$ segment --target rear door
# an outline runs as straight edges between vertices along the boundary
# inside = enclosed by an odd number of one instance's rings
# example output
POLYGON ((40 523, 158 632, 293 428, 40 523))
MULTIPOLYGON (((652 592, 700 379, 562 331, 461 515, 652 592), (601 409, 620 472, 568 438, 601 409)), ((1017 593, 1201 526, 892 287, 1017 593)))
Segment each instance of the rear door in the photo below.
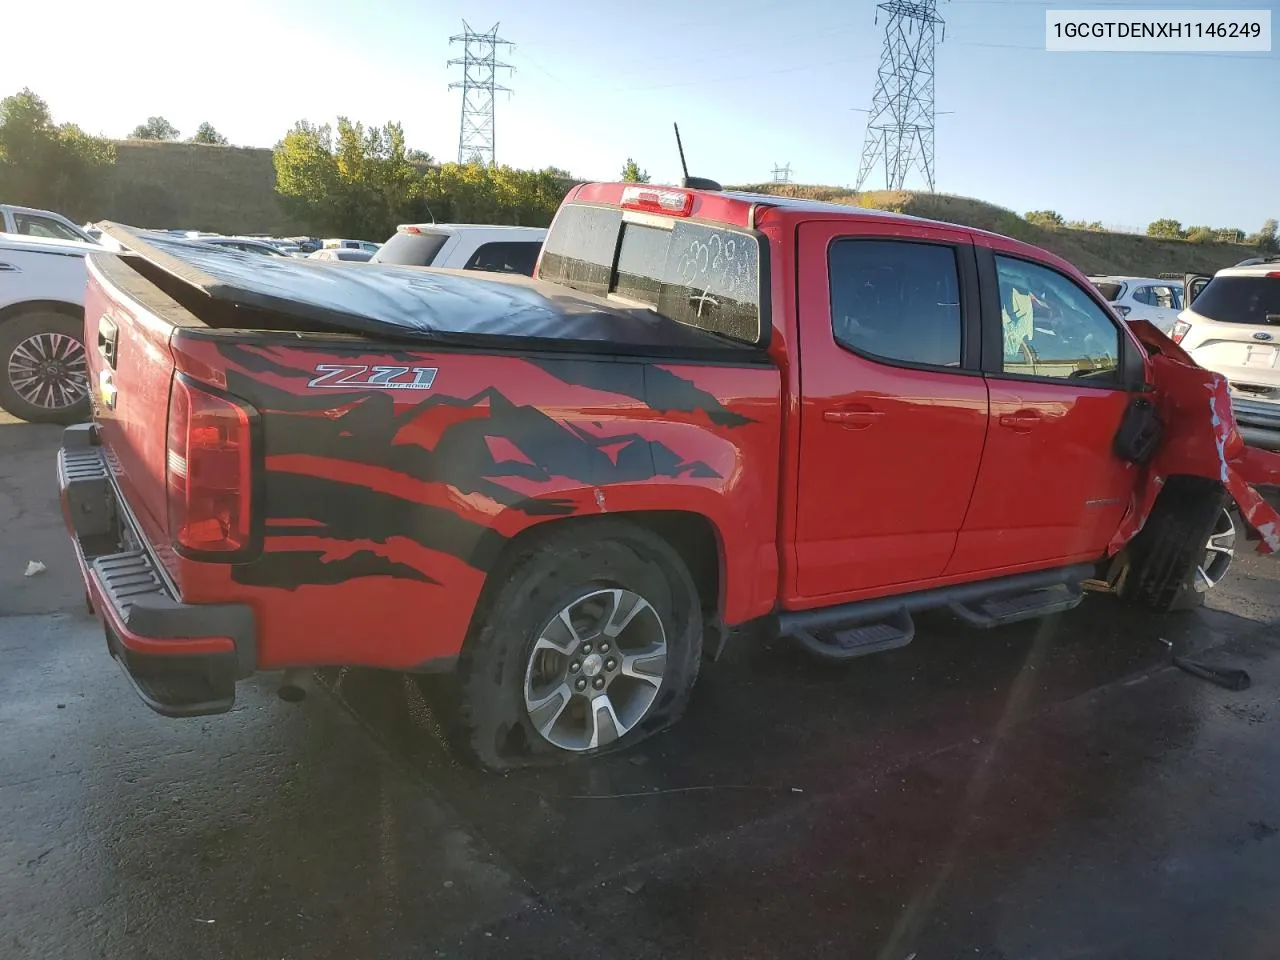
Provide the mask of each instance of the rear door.
POLYGON ((987 389, 979 368, 980 325, 972 241, 967 231, 873 222, 820 221, 803 223, 798 227, 799 345, 803 359, 794 583, 791 596, 829 603, 877 592, 918 587, 941 575, 953 552, 978 473, 987 427, 987 389))
POLYGON ((1130 397, 1123 383, 1121 322, 1071 277, 1057 269, 1010 252, 977 247, 977 260, 982 284, 984 331, 983 361, 990 395, 990 427, 978 483, 948 574, 983 572, 992 575, 1026 568, 1094 559, 1101 555, 1122 519, 1135 479, 1133 466, 1113 454, 1112 446, 1130 397))

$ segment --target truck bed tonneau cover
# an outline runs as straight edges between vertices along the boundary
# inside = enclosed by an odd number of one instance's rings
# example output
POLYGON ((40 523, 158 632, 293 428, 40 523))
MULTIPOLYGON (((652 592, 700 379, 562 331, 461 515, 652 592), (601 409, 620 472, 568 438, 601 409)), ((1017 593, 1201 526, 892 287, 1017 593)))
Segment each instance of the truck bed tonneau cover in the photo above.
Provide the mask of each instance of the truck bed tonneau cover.
POLYGON ((145 235, 116 224, 103 224, 104 231, 129 251, 215 300, 266 310, 344 331, 397 340, 432 341, 445 345, 503 346, 751 363, 765 360, 764 350, 745 344, 740 345, 660 316, 646 309, 630 308, 557 285, 521 276, 374 264, 336 264, 270 257, 194 243, 178 237, 145 235))

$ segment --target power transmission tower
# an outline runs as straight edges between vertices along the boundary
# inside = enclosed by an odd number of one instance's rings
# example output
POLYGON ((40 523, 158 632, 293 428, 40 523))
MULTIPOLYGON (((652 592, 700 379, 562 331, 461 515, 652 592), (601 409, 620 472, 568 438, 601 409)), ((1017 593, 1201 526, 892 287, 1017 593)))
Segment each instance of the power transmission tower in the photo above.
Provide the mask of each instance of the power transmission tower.
POLYGON ((936 13, 937 0, 889 0, 878 4, 876 23, 879 10, 888 14, 884 45, 855 189, 861 190, 873 166, 881 159, 884 164, 886 189, 901 190, 912 166, 920 170, 931 193, 935 186, 934 144, 935 140, 935 50, 938 27, 945 34, 945 21, 936 13))
POLYGON ((791 181, 791 165, 788 163, 785 167, 780 167, 776 163, 773 169, 773 182, 776 184, 789 184, 791 181))
POLYGON ((491 165, 495 162, 495 132, 494 105, 496 92, 511 92, 510 88, 496 84, 497 70, 514 70, 513 66, 497 61, 498 46, 515 46, 498 37, 498 23, 486 33, 478 33, 464 20, 464 33, 450 38, 450 44, 462 42, 464 57, 447 61, 449 67, 463 66, 463 81, 449 84, 449 89, 461 88, 463 92, 458 159, 459 164, 474 160, 491 165))

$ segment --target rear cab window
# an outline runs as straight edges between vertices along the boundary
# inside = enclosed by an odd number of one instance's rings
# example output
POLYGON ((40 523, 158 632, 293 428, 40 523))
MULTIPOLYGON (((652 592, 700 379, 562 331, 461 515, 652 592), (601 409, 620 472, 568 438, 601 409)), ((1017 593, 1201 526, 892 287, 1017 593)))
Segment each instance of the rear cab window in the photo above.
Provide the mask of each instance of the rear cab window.
POLYGON ((512 273, 532 276, 541 246, 541 241, 505 241, 481 244, 467 262, 464 269, 489 272, 512 273))
POLYGON ((1198 314, 1213 321, 1243 324, 1280 324, 1280 276, 1263 276, 1219 275, 1212 279, 1195 298, 1191 308, 1198 314))
POLYGON ((766 255, 758 236, 744 229, 704 222, 633 213, 614 207, 568 204, 560 210, 544 244, 539 279, 629 304, 642 305, 673 321, 743 343, 762 344, 768 329, 762 313, 762 263, 766 255))
POLYGON ((374 254, 378 262, 396 265, 430 266, 451 235, 446 232, 414 227, 406 230, 399 230, 374 254))

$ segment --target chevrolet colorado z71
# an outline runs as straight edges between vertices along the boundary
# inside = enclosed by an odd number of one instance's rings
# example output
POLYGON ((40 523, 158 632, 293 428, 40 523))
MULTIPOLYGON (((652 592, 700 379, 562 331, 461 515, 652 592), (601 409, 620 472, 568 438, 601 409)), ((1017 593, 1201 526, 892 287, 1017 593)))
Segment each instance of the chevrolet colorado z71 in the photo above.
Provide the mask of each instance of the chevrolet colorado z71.
POLYGON ((1046 252, 993 234, 881 212, 711 190, 592 183, 575 188, 558 211, 533 278, 390 266, 358 271, 300 260, 269 260, 106 228, 127 249, 91 255, 85 317, 94 410, 92 422, 69 427, 57 461, 66 519, 107 644, 149 706, 170 716, 228 711, 239 679, 258 671, 340 664, 455 673, 465 746, 494 768, 615 750, 671 723, 685 706, 699 671, 705 634, 718 643, 727 627, 764 619, 817 655, 838 661, 911 641, 913 610, 941 606, 979 627, 1070 609, 1093 587, 1163 611, 1187 589, 1228 494, 1270 551, 1277 547, 1276 517, 1247 480, 1280 476, 1266 453, 1245 449, 1233 427, 1224 385, 1148 324, 1124 325, 1080 272, 1046 252))

